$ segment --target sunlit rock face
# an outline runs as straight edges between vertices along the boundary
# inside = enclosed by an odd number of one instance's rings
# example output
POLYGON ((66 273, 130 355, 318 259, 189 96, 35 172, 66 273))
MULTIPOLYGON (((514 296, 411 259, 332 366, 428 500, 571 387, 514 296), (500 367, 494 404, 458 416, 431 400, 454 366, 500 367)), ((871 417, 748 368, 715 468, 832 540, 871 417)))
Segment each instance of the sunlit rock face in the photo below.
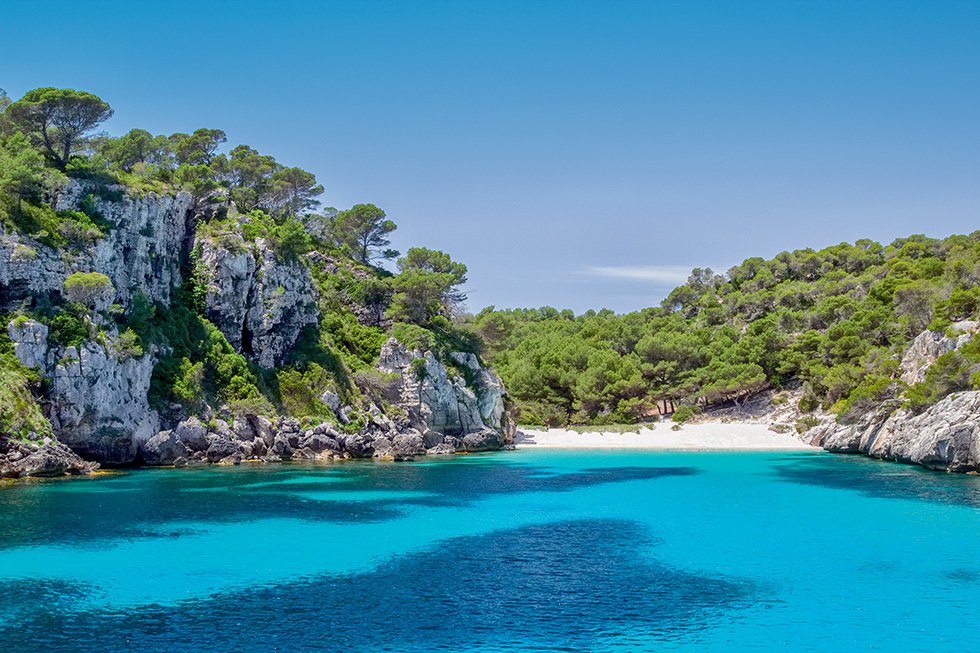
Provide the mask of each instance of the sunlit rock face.
POLYGON ((279 363, 292 348, 304 328, 318 324, 317 294, 310 273, 300 261, 286 260, 275 253, 264 239, 258 238, 253 249, 242 241, 221 244, 207 238, 200 241, 200 262, 207 288, 206 303, 207 316, 222 332, 234 349, 267 370, 279 363))

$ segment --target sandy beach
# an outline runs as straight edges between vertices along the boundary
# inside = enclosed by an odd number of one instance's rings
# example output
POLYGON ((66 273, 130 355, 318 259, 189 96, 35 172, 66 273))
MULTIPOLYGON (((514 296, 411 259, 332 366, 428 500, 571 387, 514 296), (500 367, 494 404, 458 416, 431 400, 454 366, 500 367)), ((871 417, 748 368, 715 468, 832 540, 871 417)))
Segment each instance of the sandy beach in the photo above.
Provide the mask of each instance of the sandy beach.
POLYGON ((691 450, 785 450, 791 449, 809 450, 814 448, 795 437, 795 433, 779 433, 769 430, 769 425, 761 422, 718 422, 687 423, 679 430, 672 430, 672 422, 659 423, 635 432, 602 432, 598 426, 595 432, 580 433, 563 429, 539 429, 519 428, 515 438, 516 448, 596 448, 678 449, 691 450))

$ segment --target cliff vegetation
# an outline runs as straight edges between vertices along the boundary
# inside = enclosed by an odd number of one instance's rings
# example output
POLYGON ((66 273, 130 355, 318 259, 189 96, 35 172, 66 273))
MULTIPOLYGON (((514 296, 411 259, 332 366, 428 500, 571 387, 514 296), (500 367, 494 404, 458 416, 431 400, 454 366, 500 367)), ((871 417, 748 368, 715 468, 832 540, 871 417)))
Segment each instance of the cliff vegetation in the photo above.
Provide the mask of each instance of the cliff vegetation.
MULTIPOLYGON (((13 102, 0 90, 0 304, 6 327, 0 339, 0 437, 37 441, 52 435, 86 458, 117 464, 159 457, 145 444, 181 425, 201 424, 209 434, 250 442, 262 431, 298 434, 289 448, 315 454, 409 456, 443 444, 450 450, 500 447, 508 436, 499 380, 480 366, 476 336, 455 325, 465 297, 466 267, 443 252, 413 247, 403 256, 388 246, 396 224, 378 207, 366 202, 341 211, 321 204, 324 189, 311 172, 285 165, 243 143, 226 149, 227 135, 214 127, 161 136, 136 128, 117 138, 97 130, 113 110, 97 95, 72 89, 38 88, 13 102), (334 438, 310 448, 299 441, 326 434, 334 438), (393 440, 401 434, 412 441, 398 450, 393 440), (475 442, 465 437, 486 430, 475 442), (462 418, 471 403, 476 413, 462 418), (395 273, 383 266, 394 260, 395 273)), ((262 455, 250 445, 245 457, 262 455)))

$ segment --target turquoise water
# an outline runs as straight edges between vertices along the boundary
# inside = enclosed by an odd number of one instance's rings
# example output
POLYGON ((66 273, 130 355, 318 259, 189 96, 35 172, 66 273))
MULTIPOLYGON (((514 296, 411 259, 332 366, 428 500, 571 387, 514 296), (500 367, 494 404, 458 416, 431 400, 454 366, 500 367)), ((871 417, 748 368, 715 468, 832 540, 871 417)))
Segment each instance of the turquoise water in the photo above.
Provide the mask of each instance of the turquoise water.
POLYGON ((681 452, 519 450, 506 453, 441 458, 412 463, 349 462, 330 465, 263 465, 181 470, 142 470, 90 478, 40 480, 0 485, 0 642, 6 650, 83 651, 710 651, 771 650, 814 651, 951 651, 965 649, 980 632, 980 478, 816 452, 689 453, 681 452))

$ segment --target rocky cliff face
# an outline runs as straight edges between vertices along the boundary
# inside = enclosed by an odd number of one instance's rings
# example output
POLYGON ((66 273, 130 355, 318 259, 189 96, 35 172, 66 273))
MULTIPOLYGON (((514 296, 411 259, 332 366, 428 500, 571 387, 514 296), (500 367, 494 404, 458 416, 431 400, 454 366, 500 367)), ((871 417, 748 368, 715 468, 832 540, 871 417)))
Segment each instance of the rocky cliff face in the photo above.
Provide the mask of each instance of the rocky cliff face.
POLYGON ((135 359, 113 347, 117 333, 107 333, 104 342, 88 341, 77 347, 49 347, 47 326, 33 320, 12 321, 8 327, 8 334, 14 345, 15 354, 23 365, 39 370, 44 377, 51 379, 50 400, 46 407, 46 414, 59 440, 86 459, 118 464, 132 462, 136 457, 139 445, 159 430, 159 417, 150 407, 147 399, 155 358, 149 353, 135 359))
MULTIPOLYGON (((51 293, 60 296, 64 280, 74 272, 98 272, 110 277, 115 293, 108 303, 127 303, 137 290, 143 290, 152 300, 169 304, 172 289, 180 285, 180 264, 192 199, 186 192, 160 195, 154 193, 130 194, 122 187, 110 187, 111 191, 121 196, 120 201, 112 201, 92 195, 95 209, 115 227, 91 246, 74 251, 57 251, 27 236, 0 232, 0 308, 10 309, 26 299, 51 293)), ((93 186, 84 182, 73 181, 63 191, 55 203, 55 210, 78 210, 85 196, 92 194, 93 186)))
MULTIPOLYGON (((79 322, 90 334, 80 346, 63 346, 50 339, 46 324, 22 316, 5 324, 16 358, 48 381, 42 408, 57 438, 18 443, 0 438, 0 477, 90 472, 100 464, 196 464, 261 459, 377 457, 384 459, 409 459, 416 455, 499 449, 510 442, 514 431, 504 411, 504 389, 499 377, 481 366, 473 354, 454 353, 447 367, 430 352, 407 351, 392 339, 384 346, 379 369, 392 377, 393 406, 386 415, 378 406, 389 401, 356 396, 346 405, 326 388, 316 390, 335 413, 336 425, 280 417, 231 417, 226 406, 205 407, 207 425, 192 417, 167 430, 147 399, 154 368, 163 352, 151 345, 144 354, 122 344, 116 324, 94 312, 79 322)), ((113 226, 88 248, 54 250, 25 235, 0 232, 0 310, 17 311, 46 295, 57 304, 66 278, 74 272, 99 272, 111 278, 114 294, 100 308, 116 303, 125 309, 138 289, 166 307, 182 281, 180 270, 191 250, 198 252, 194 279, 206 287, 206 317, 219 328, 234 349, 264 369, 275 368, 295 345, 304 328, 319 325, 318 290, 305 261, 282 257, 263 237, 246 243, 239 232, 200 235, 190 228, 192 201, 188 194, 136 194, 120 187, 93 193, 95 186, 73 181, 56 201, 56 210, 94 209, 113 226)), ((391 326, 384 314, 387 294, 358 309, 353 298, 346 297, 361 324, 391 326)), ((365 269, 341 270, 339 261, 315 252, 306 257, 318 275, 348 273, 361 282, 371 277, 365 269)), ((181 404, 169 406, 179 414, 181 404)))
POLYGON ((855 425, 841 425, 829 420, 807 432, 813 444, 832 452, 847 453, 862 453, 877 458, 917 464, 933 469, 957 472, 980 471, 980 390, 950 395, 920 415, 913 415, 902 409, 888 415, 871 414, 855 425))
POLYGON ((279 363, 295 344, 303 328, 318 324, 317 294, 309 271, 298 261, 285 260, 274 252, 264 239, 258 238, 254 249, 245 246, 243 241, 233 241, 234 245, 221 245, 212 240, 202 239, 200 260, 207 277, 207 317, 219 328, 236 351, 243 354, 262 367, 268 369, 279 363))
POLYGON ((507 419, 503 404, 504 388, 502 382, 492 371, 482 368, 473 354, 458 352, 451 354, 458 366, 464 369, 470 378, 470 384, 461 376, 452 373, 430 352, 407 350, 393 339, 389 339, 382 349, 379 365, 381 372, 399 375, 396 387, 400 405, 406 410, 411 427, 421 432, 427 448, 448 442, 458 450, 472 451, 496 449, 512 441, 514 427, 507 419))
POLYGON ((405 414, 386 415, 373 403, 368 407, 366 423, 354 432, 346 430, 357 410, 352 406, 343 406, 336 395, 325 391, 324 401, 335 411, 340 423, 304 427, 295 419, 256 417, 237 417, 230 424, 220 419, 206 426, 194 417, 183 421, 174 429, 160 432, 139 445, 143 461, 151 465, 198 465, 208 463, 236 464, 244 460, 276 461, 294 459, 375 458, 393 460, 410 460, 417 456, 496 450, 512 442, 515 428, 504 410, 504 389, 497 375, 481 366, 474 355, 466 353, 452 354, 457 369, 465 366, 470 383, 437 360, 431 352, 408 351, 391 338, 384 346, 379 367, 382 372, 395 376, 392 390, 405 414))
MULTIPOLYGON (((824 417, 821 423, 804 434, 806 440, 829 451, 843 453, 860 453, 883 459, 918 464, 933 469, 957 472, 980 471, 980 391, 953 393, 918 416, 902 409, 892 411, 887 408, 864 415, 856 424, 839 424, 833 416, 824 417)), ((948 337, 942 332, 924 332, 917 337, 907 351, 901 365, 903 381, 910 384, 924 381, 927 368, 942 354, 959 348, 972 338, 980 324, 973 322, 961 322, 953 325, 953 329, 962 335, 948 337)))

